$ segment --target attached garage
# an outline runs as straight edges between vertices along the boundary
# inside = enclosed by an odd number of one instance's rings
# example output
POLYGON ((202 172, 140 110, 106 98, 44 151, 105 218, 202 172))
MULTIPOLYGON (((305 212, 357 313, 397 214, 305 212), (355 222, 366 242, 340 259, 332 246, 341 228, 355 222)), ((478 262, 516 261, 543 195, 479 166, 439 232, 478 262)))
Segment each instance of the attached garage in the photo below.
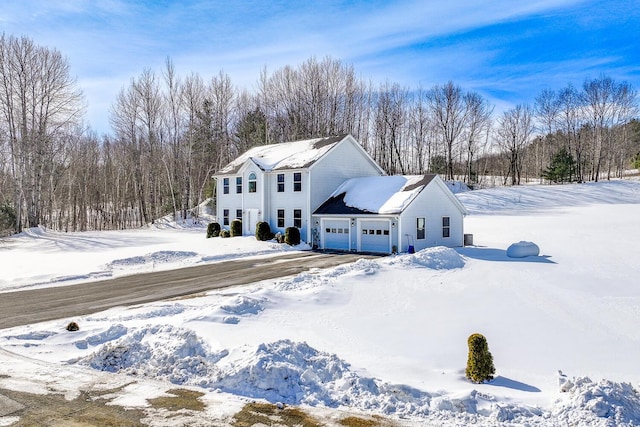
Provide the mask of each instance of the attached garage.
POLYGON ((350 251, 350 227, 348 219, 324 219, 322 222, 322 248, 327 249, 341 250, 350 251))
POLYGON ((366 252, 376 252, 387 253, 391 252, 392 243, 391 242, 391 221, 387 220, 365 220, 367 221, 360 220, 358 229, 360 236, 360 246, 359 251, 366 252))
POLYGON ((314 211, 313 220, 316 226, 314 232, 321 241, 318 247, 324 249, 356 250, 362 252, 385 253, 396 253, 422 250, 427 247, 440 246, 455 247, 463 245, 463 220, 466 209, 437 174, 422 176, 377 176, 348 179, 319 207, 314 211))

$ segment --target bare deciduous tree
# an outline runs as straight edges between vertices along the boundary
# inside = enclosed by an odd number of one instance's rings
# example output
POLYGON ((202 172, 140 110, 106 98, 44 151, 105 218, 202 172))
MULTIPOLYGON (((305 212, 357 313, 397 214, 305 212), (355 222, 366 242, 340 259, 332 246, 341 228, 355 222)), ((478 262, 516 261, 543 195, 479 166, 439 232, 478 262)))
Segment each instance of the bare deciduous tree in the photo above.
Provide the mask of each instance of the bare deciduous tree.
POLYGON ((18 38, 1 34, 0 39, 0 111, 3 142, 8 148, 11 175, 13 179, 12 199, 16 214, 16 230, 20 231, 24 225, 34 227, 43 221, 45 206, 45 195, 53 190, 56 184, 55 166, 63 152, 67 141, 65 133, 80 122, 83 110, 82 95, 70 73, 68 60, 56 50, 38 46, 26 37, 18 38))
POLYGON ((465 95, 465 104, 467 121, 463 131, 463 138, 465 142, 466 163, 465 174, 465 181, 470 184, 476 180, 472 178, 474 174, 472 168, 475 155, 480 148, 487 140, 488 133, 491 127, 491 118, 493 111, 493 107, 480 95, 474 92, 470 92, 465 95))
POLYGON ((499 117, 496 132, 497 143, 501 150, 508 160, 509 168, 508 173, 504 178, 505 185, 509 177, 511 177, 511 185, 520 185, 522 169, 524 149, 529 142, 534 129, 533 130, 532 110, 530 106, 521 104, 505 112, 499 117))
POLYGON ((450 81, 443 85, 435 85, 427 94, 427 99, 433 122, 442 140, 445 147, 446 163, 446 179, 454 179, 454 149, 457 145, 467 122, 468 109, 465 103, 464 94, 461 88, 450 81))

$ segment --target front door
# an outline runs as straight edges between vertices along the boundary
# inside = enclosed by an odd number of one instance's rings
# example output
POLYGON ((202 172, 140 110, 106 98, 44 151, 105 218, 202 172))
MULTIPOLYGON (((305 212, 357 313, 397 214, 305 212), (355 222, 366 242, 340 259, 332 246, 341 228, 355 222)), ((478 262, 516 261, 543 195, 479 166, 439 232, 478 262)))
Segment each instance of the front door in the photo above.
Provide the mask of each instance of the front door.
POLYGON ((256 228, 259 217, 259 209, 246 209, 246 213, 245 230, 244 235, 250 235, 255 233, 256 228))

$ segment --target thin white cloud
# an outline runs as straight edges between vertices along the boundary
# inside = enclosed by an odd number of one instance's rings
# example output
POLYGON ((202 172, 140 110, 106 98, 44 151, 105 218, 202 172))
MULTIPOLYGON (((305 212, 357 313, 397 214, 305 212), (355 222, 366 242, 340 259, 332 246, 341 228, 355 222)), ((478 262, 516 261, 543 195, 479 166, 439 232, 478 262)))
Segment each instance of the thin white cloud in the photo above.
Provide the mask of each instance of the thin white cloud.
MULTIPOLYGON (((410 87, 429 86, 451 80, 470 90, 486 93, 510 94, 530 90, 545 82, 568 80, 589 70, 612 69, 624 76, 634 73, 627 63, 609 52, 607 58, 583 52, 584 58, 534 58, 503 62, 514 42, 525 43, 535 28, 523 29, 516 34, 499 34, 505 40, 491 40, 473 35, 484 29, 526 20, 576 12, 580 20, 580 10, 596 7, 599 0, 543 0, 524 2, 501 0, 480 3, 474 0, 420 0, 353 2, 338 0, 309 4, 292 1, 266 2, 259 0, 226 4, 204 0, 196 1, 133 2, 122 0, 70 0, 53 2, 44 0, 7 0, 0 11, 0 21, 8 34, 27 35, 37 43, 56 48, 68 57, 88 100, 90 121, 97 122, 104 105, 113 103, 118 90, 147 67, 160 72, 166 57, 171 57, 182 76, 195 72, 207 79, 224 69, 236 85, 253 90, 263 66, 272 71, 285 65, 297 65, 311 56, 336 58, 353 65, 358 74, 377 83, 389 80, 410 87)), ((107 108, 102 113, 106 124, 107 108)), ((586 21, 580 21, 582 27, 587 28, 586 21)), ((608 9, 610 14, 623 12, 608 9)))

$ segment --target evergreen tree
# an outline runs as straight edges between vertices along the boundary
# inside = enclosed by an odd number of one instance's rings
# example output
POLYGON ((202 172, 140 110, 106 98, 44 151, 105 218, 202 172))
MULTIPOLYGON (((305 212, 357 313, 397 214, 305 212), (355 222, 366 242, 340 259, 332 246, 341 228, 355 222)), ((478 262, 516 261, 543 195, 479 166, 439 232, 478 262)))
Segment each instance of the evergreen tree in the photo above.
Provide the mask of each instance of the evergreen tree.
POLYGON ((242 230, 242 221, 239 219, 235 219, 231 221, 230 228, 230 237, 236 237, 241 236, 243 235, 242 230))
POLYGON ((16 230, 16 215, 15 210, 10 204, 6 203, 0 205, 0 237, 13 234, 16 230))
POLYGON ((289 245, 294 246, 300 244, 301 240, 300 232, 298 228, 294 227, 287 227, 285 230, 284 242, 289 245))
POLYGON ((468 337, 468 345, 469 349, 468 358, 465 374, 466 378, 475 383, 481 383, 493 379, 495 372, 492 355, 489 350, 486 338, 482 334, 475 333, 468 337))
POLYGON ((543 173, 542 177, 556 183, 563 182, 571 182, 573 179, 575 168, 575 160, 565 147, 562 147, 553 157, 549 166, 543 173))

